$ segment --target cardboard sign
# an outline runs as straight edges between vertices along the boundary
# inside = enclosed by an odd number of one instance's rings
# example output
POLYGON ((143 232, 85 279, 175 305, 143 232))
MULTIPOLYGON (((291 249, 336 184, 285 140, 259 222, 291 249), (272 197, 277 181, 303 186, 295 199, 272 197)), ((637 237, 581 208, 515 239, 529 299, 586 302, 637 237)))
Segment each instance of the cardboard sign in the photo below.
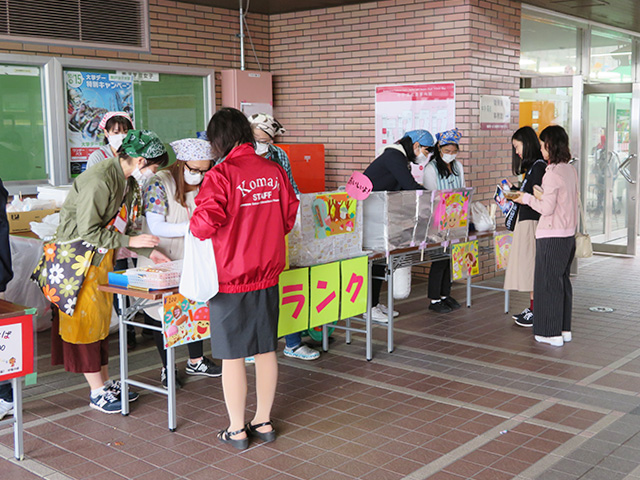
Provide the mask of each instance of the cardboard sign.
POLYGON ((335 321, 339 318, 340 298, 340 261, 328 264, 315 266, 310 268, 310 318, 309 327, 311 328, 329 323, 335 321))
POLYGON ((358 258, 342 261, 340 266, 341 272, 341 299, 340 303, 341 309, 340 319, 344 319, 365 313, 367 304, 368 290, 368 258, 364 256, 358 258))
POLYGON ((165 349, 209 338, 211 334, 210 325, 209 308, 207 303, 201 302, 197 302, 187 299, 177 292, 176 294, 164 295, 163 300, 163 320, 162 324, 165 349))
POLYGON ((23 314, 18 316, 7 318, 0 320, 0 380, 8 380, 12 378, 21 377, 33 373, 33 325, 32 315, 27 315, 23 314))
POLYGON ((368 197, 372 190, 373 186, 371 180, 367 176, 360 172, 353 172, 347 183, 346 187, 346 191, 349 196, 357 200, 364 200, 368 197))
POLYGON ((452 276, 452 280, 457 280, 473 276, 479 274, 479 265, 478 258, 479 248, 478 241, 476 240, 471 242, 454 244, 451 248, 452 276))
POLYGON ((288 334, 300 332, 308 329, 309 319, 309 268, 290 270, 282 272, 279 278, 279 285, 280 303, 278 327, 278 336, 280 337, 288 334))

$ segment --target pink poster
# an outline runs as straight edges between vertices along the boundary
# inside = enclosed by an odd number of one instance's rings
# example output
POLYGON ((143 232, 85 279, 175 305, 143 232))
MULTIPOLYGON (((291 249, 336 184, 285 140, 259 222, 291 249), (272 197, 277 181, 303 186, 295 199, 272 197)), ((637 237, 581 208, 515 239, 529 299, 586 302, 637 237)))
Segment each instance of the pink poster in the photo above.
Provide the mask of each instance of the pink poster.
POLYGON ((461 227, 467 227, 468 223, 469 191, 436 191, 434 201, 433 220, 439 232, 461 227))

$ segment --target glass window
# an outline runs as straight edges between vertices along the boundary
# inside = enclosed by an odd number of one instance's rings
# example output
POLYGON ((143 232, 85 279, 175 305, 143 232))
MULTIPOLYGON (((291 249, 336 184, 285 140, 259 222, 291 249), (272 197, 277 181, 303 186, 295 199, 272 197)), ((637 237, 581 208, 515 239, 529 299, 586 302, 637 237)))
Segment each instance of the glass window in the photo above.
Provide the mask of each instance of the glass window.
POLYGON ((632 81, 632 41, 630 37, 615 33, 593 30, 591 34, 590 68, 589 75, 589 81, 620 83, 632 81))
POLYGON ((41 68, 37 66, 0 65, 0 177, 4 182, 17 181, 31 181, 46 180, 48 176, 46 165, 45 140, 45 125, 43 111, 43 99, 41 83, 41 68))
POLYGON ((565 87, 561 88, 542 88, 520 89, 520 101, 519 126, 531 126, 538 134, 545 128, 550 125, 559 125, 563 127, 571 138, 571 122, 572 88, 565 87))
POLYGON ((536 76, 573 75, 577 73, 579 69, 577 58, 578 35, 579 31, 574 25, 562 25, 551 19, 536 13, 535 17, 523 12, 521 26, 521 49, 520 66, 521 76, 526 77, 536 76))

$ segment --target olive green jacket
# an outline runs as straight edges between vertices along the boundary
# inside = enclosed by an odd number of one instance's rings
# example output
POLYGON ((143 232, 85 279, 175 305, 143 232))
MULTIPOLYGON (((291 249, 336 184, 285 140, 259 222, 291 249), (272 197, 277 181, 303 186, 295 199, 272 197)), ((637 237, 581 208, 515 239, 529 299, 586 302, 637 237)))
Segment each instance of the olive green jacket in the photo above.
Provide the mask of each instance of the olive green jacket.
MULTIPOLYGON (((112 157, 88 169, 77 177, 60 212, 60 223, 57 230, 55 241, 62 243, 80 239, 100 248, 109 249, 115 249, 128 246, 132 228, 131 215, 132 208, 138 208, 138 216, 142 216, 140 201, 139 188, 135 179, 131 177, 126 179, 118 157, 112 157), (124 200, 129 213, 125 235, 115 230, 105 228, 118 212, 124 200)), ((97 266, 101 262, 103 255, 96 251, 92 264, 97 266)), ((134 249, 139 253, 148 256, 152 249, 134 249)))

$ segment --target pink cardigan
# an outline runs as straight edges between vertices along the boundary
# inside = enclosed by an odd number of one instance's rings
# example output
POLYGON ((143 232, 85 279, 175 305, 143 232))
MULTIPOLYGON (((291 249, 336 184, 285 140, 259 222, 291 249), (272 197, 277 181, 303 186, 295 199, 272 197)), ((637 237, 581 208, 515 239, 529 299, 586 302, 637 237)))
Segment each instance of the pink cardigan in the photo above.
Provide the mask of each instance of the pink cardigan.
POLYGON ((546 171, 543 177, 541 186, 544 192, 540 201, 532 195, 525 192, 523 202, 541 214, 536 232, 536 238, 565 237, 575 236, 578 219, 578 210, 577 201, 578 177, 575 168, 566 162, 547 166, 546 171))

